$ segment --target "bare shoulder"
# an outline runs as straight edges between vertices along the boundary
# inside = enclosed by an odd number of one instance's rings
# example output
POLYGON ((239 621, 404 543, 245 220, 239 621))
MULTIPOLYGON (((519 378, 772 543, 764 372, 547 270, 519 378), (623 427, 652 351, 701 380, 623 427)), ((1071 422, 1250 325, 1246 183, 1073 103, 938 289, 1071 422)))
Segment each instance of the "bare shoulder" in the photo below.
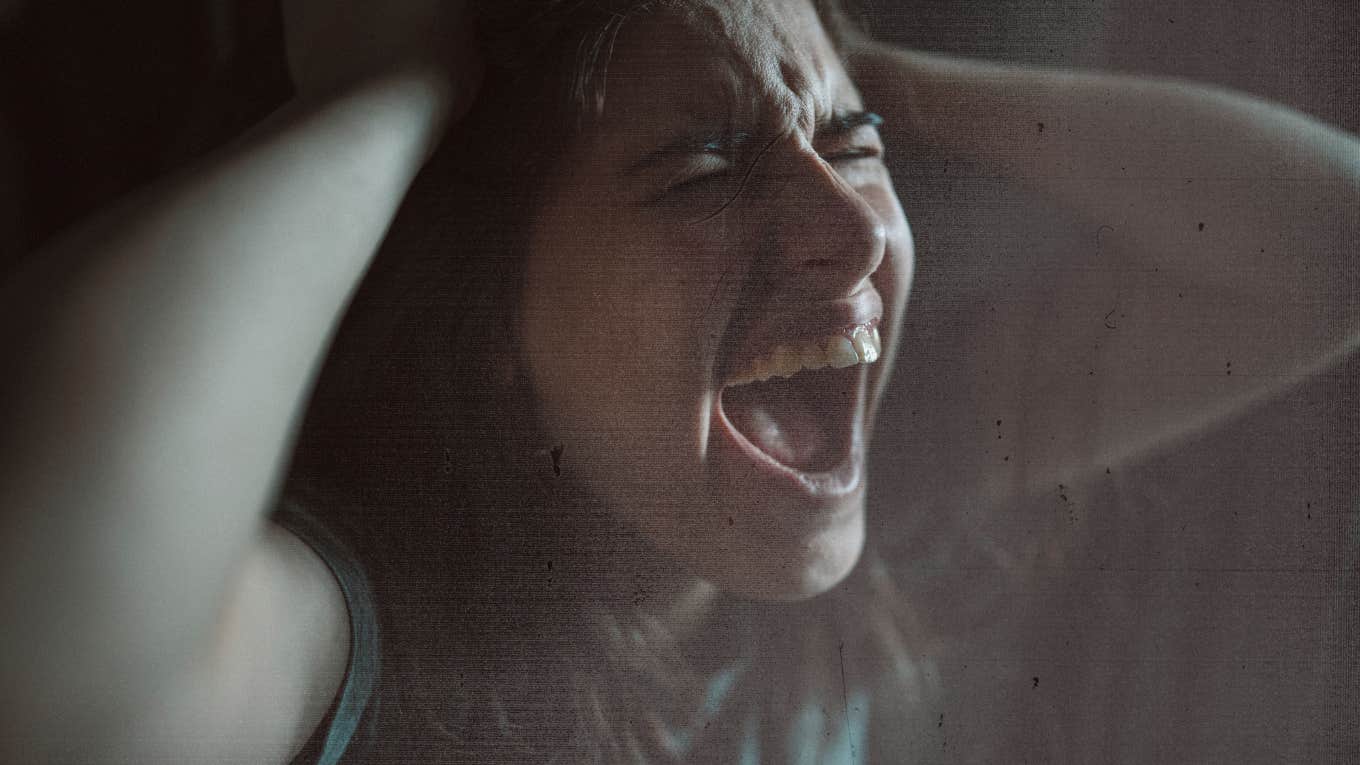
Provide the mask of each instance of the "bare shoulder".
POLYGON ((240 581, 224 610, 214 650, 138 727, 129 748, 143 761, 288 763, 316 729, 335 699, 345 676, 350 647, 348 610, 338 582, 329 568, 307 544, 285 528, 269 522, 243 568, 240 581))

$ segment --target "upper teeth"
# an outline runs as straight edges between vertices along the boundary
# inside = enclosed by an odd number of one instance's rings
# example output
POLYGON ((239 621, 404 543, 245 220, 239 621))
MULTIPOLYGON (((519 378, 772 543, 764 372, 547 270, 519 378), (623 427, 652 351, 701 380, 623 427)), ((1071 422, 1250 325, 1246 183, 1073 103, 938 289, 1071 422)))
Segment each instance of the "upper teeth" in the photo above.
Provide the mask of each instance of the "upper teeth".
POLYGON ((789 377, 801 371, 830 367, 841 368, 855 365, 872 363, 880 357, 881 339, 878 328, 859 325, 847 334, 838 334, 806 339, 789 344, 780 344, 770 353, 755 359, 731 378, 728 385, 741 385, 777 377, 789 377))

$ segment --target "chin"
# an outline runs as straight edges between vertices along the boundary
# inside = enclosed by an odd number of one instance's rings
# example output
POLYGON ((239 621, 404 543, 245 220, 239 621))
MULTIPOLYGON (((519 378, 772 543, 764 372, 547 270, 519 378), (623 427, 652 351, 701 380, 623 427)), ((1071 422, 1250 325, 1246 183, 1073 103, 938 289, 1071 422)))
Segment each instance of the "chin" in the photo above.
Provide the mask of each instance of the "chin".
MULTIPOLYGON (((702 532, 682 534, 683 544, 677 545, 675 535, 666 540, 653 538, 654 543, 664 545, 686 568, 727 594, 752 600, 790 602, 808 599, 828 592, 845 580, 856 566, 865 545, 865 512, 862 496, 857 496, 840 507, 823 509, 816 528, 805 528, 795 534, 763 524, 738 521, 719 523, 720 532, 716 534, 702 532)), ((757 519, 761 514, 751 514, 748 518, 757 519)))

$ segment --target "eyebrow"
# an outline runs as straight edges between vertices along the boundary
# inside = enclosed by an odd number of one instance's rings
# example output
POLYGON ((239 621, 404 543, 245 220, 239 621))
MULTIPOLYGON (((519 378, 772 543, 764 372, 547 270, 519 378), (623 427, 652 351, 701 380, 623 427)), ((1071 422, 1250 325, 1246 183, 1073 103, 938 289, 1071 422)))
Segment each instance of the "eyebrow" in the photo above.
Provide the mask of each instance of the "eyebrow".
MULTIPOLYGON (((654 166, 680 155, 711 151, 732 152, 752 143, 758 135, 750 131, 711 131, 683 135, 648 153, 625 170, 627 175, 641 174, 654 166)), ((881 116, 871 111, 860 109, 856 110, 837 110, 827 117, 818 121, 815 127, 815 135, 834 138, 845 135, 865 126, 877 128, 885 122, 881 116)))

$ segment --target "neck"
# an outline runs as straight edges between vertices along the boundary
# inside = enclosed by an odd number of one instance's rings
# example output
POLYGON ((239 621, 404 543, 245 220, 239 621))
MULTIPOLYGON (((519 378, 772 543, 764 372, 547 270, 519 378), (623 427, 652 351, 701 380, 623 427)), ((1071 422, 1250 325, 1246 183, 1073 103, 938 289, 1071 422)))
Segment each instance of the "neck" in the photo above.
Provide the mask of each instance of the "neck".
POLYGON ((678 643, 686 643, 708 626, 720 594, 717 588, 706 580, 695 577, 686 576, 668 581, 657 581, 650 588, 638 590, 638 610, 645 616, 655 621, 672 635, 678 643))

